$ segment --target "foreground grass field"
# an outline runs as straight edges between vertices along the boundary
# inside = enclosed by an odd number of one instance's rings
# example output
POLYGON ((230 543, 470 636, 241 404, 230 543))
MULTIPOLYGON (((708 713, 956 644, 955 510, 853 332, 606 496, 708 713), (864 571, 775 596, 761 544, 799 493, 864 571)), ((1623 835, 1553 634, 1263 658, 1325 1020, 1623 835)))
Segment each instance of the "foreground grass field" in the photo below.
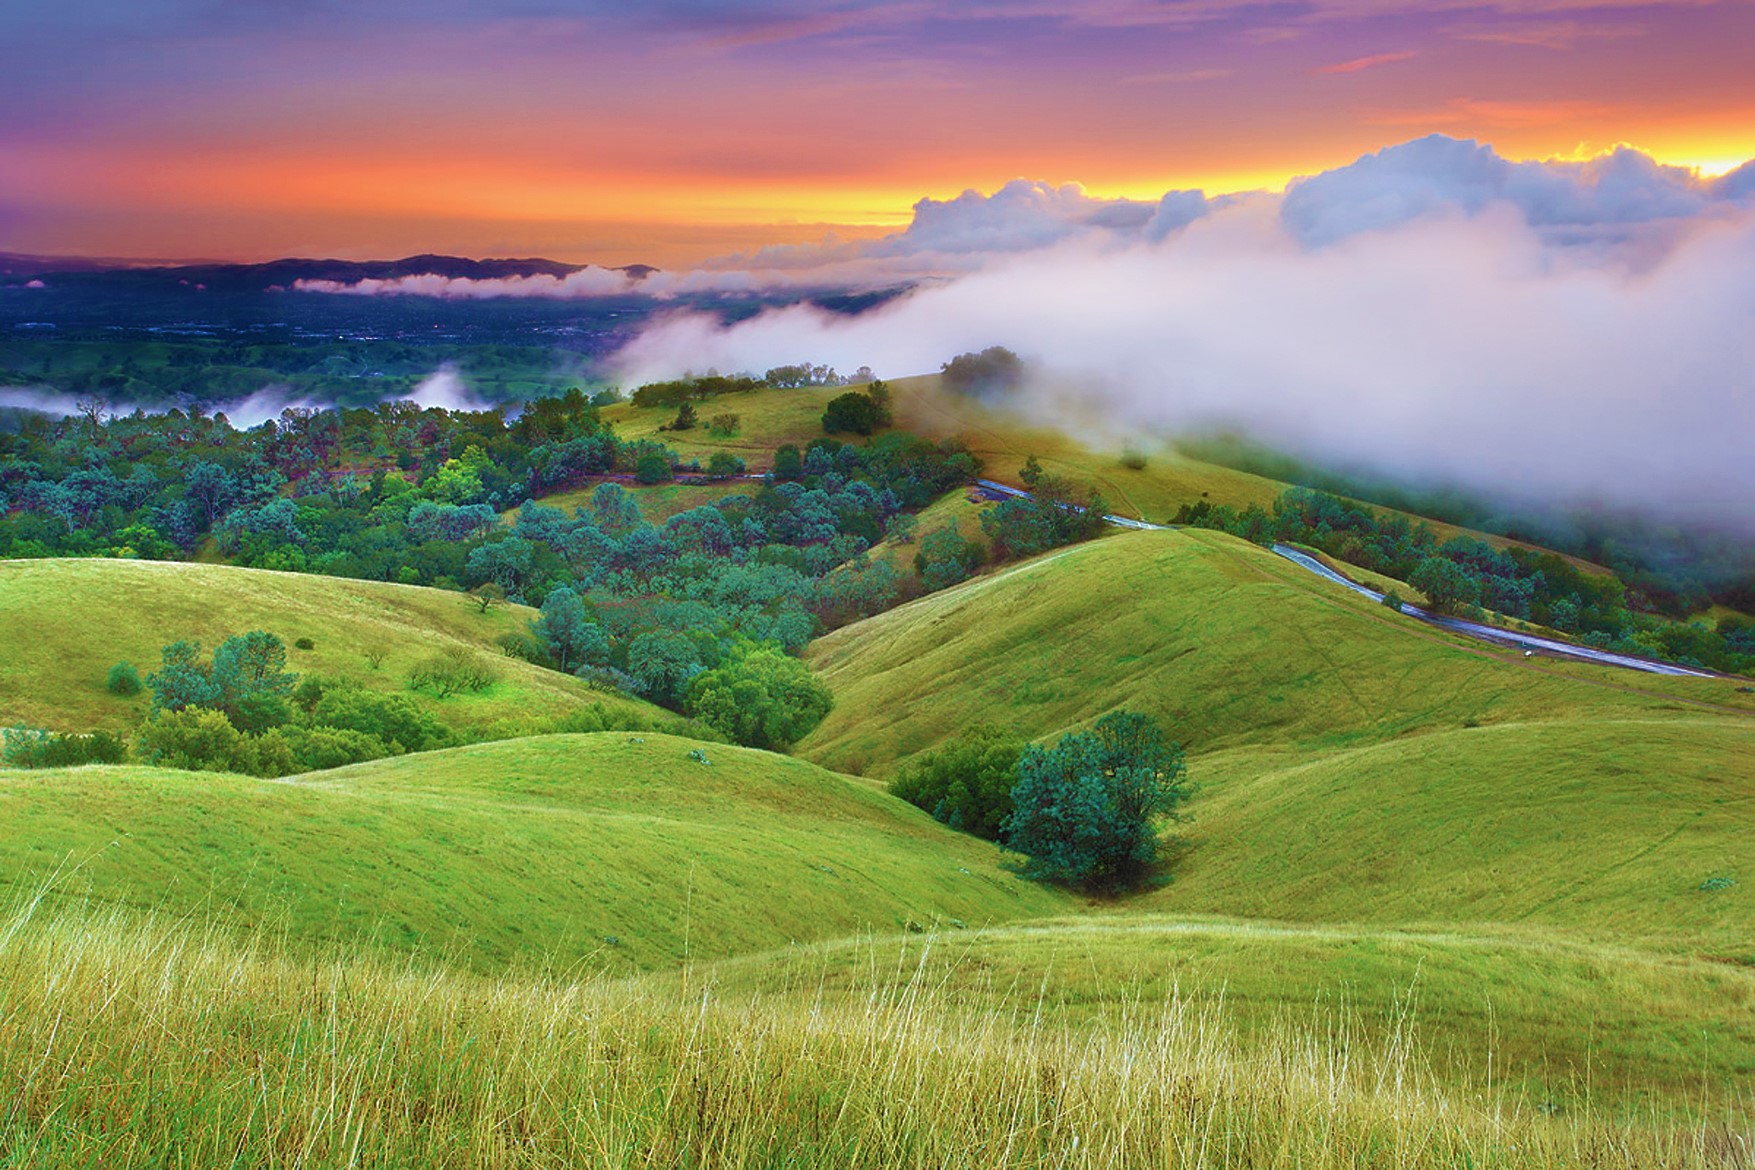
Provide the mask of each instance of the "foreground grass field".
POLYGON ((1737 1120, 1652 1113, 1627 1126, 1517 1095, 1455 1093, 1433 1080, 1414 1026, 1393 1029, 1382 1043, 1334 1024, 1284 1022, 1264 1045, 1241 1042, 1218 1009, 1172 996, 1069 1030, 977 1009, 927 971, 898 981, 876 976, 840 997, 730 1003, 674 977, 621 984, 495 980, 357 959, 321 960, 190 931, 112 920, 40 920, 0 925, 0 1081, 0 1159, 34 1167, 183 1165, 517 1167, 638 1166, 1071 1167, 1732 1167, 1746 1164, 1749 1139, 1737 1120))
POLYGON ((128 660, 145 676, 159 665, 161 646, 180 639, 199 640, 208 651, 229 636, 263 628, 287 644, 289 670, 352 679, 377 689, 401 689, 411 666, 452 646, 473 649, 494 662, 502 679, 485 692, 421 700, 455 727, 515 734, 530 716, 561 717, 595 706, 655 727, 681 727, 683 720, 660 708, 503 655, 497 642, 503 635, 525 629, 535 610, 499 604, 484 614, 463 595, 431 588, 202 564, 119 560, 52 559, 0 561, 0 699, 0 725, 27 725, 67 731, 128 731, 147 713, 150 694, 121 699, 105 690, 106 673, 119 660, 128 660), (303 636, 315 643, 310 651, 295 648, 303 636))
POLYGON ((48 884, 53 902, 123 905, 283 932, 291 945, 351 944, 492 970, 509 966, 638 970, 846 935, 951 921, 977 925, 1064 910, 1070 899, 998 869, 995 851, 858 782, 784 756, 661 735, 619 732, 498 742, 382 760, 280 781, 124 767, 0 773, 0 885, 21 895, 48 884))

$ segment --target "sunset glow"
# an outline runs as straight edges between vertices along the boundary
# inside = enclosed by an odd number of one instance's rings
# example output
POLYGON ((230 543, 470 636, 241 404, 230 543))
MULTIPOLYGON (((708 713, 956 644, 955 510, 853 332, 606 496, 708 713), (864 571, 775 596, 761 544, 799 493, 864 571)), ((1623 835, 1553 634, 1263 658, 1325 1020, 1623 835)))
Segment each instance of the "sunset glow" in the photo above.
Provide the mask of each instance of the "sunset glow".
POLYGON ((765 243, 869 234, 905 224, 916 199, 995 189, 1012 178, 1083 184, 1093 195, 1155 198, 1169 188, 1270 189, 1431 131, 1489 142, 1506 158, 1582 157, 1628 142, 1665 161, 1722 174, 1755 155, 1755 106, 1744 50, 1755 38, 1755 7, 1738 3, 1428 4, 1316 0, 1264 9, 1209 0, 958 5, 672 3, 640 7, 532 3, 303 5, 283 13, 213 12, 175 0, 82 0, 11 20, 17 65, 0 78, 0 99, 14 115, 0 129, 0 249, 37 253, 262 258, 291 252, 365 256, 424 250, 550 255, 561 260, 683 264, 765 243))

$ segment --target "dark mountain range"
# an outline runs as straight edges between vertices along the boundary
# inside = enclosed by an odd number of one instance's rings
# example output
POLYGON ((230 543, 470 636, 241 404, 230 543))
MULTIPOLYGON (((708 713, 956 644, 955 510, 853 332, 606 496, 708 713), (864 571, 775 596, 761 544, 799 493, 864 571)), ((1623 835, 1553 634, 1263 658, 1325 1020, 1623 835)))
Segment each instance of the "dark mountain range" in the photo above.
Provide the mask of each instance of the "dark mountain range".
MULTIPOLYGON (((429 274, 452 278, 490 279, 542 275, 563 277, 584 267, 538 258, 480 260, 440 255, 421 255, 395 260, 359 261, 291 258, 253 264, 207 263, 145 267, 123 261, 43 257, 0 253, 0 273, 13 280, 44 279, 59 282, 141 289, 157 286, 201 285, 210 290, 230 292, 258 292, 274 287, 288 287, 301 280, 321 280, 349 283, 367 279, 388 279, 429 274)), ((644 265, 632 265, 617 269, 640 279, 657 269, 644 265)))

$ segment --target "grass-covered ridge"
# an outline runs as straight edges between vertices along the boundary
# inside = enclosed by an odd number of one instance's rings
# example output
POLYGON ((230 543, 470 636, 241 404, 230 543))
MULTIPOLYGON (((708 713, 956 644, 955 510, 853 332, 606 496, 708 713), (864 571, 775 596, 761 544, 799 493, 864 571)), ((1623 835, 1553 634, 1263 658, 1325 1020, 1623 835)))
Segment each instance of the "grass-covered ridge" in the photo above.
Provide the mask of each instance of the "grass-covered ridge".
POLYGON ((474 968, 582 964, 623 971, 755 951, 871 930, 884 933, 956 919, 972 926, 1062 910, 1068 900, 998 868, 997 852, 860 783, 784 756, 651 733, 608 732, 506 741, 394 758, 278 781, 127 767, 0 773, 0 885, 24 893, 50 882, 55 900, 122 904, 281 930, 297 944, 358 944, 451 959, 474 968))
MULTIPOLYGON (((1532 719, 1629 715, 1674 705, 1668 698, 1568 679, 1474 643, 1438 634, 1341 589, 1247 542, 1215 533, 1188 530, 1117 534, 1001 570, 834 632, 812 644, 809 660, 837 694, 837 708, 799 750, 832 768, 883 773, 901 757, 937 744, 977 721, 990 721, 1040 739, 1124 705, 1157 716, 1194 756, 1246 745, 1322 752, 1430 730, 1532 719)), ((1727 683, 1670 688, 1686 696, 1735 697, 1727 683)))
POLYGON ((448 724, 483 730, 532 715, 561 716, 594 704, 659 725, 681 724, 676 716, 648 704, 503 655, 498 639, 524 630, 535 611, 523 606, 496 605, 484 613, 466 597, 448 590, 205 564, 98 559, 0 561, 0 667, 0 725, 30 725, 65 731, 128 730, 148 711, 151 694, 122 699, 105 691, 105 673, 120 659, 136 665, 142 678, 159 666, 161 647, 179 639, 197 640, 209 651, 227 637, 259 628, 279 635, 288 647, 288 668, 294 672, 354 679, 374 689, 403 689, 410 667, 450 647, 466 647, 492 660, 502 679, 485 692, 429 701, 448 724), (314 642, 310 651, 295 648, 303 636, 314 642), (366 657, 368 651, 383 655, 376 668, 366 657))

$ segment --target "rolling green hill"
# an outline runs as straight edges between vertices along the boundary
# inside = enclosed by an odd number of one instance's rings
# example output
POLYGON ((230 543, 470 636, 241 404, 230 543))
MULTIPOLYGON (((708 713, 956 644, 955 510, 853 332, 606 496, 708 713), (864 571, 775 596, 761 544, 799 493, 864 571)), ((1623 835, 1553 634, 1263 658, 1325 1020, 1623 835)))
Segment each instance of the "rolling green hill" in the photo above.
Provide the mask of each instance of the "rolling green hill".
POLYGON ((837 707, 798 751, 832 768, 883 774, 901 757, 938 743, 974 722, 990 721, 1039 739, 1124 705, 1155 715, 1196 755, 1249 745, 1310 752, 1363 745, 1422 731, 1535 719, 1625 717, 1688 705, 1677 698, 1731 703, 1735 689, 1717 680, 1629 680, 1604 668, 1576 679, 1472 641, 1443 635, 1329 583, 1249 543, 1208 531, 1120 533, 1008 567, 832 633, 812 645, 808 660, 837 694, 837 707))
POLYGON ((429 588, 203 564, 96 559, 0 560, 0 695, 0 725, 30 725, 65 731, 128 730, 147 713, 150 695, 120 698, 105 691, 106 671, 119 660, 130 661, 143 677, 160 664, 160 647, 178 639, 199 640, 208 651, 231 635, 264 628, 287 643, 289 670, 355 679, 377 689, 402 689, 409 667, 449 647, 466 646, 494 659, 502 680, 483 693, 423 700, 452 725, 483 730, 534 716, 561 716, 596 704, 656 727, 681 727, 683 720, 659 708, 502 655, 497 640, 526 626, 535 610, 500 604, 484 614, 461 594, 429 588), (293 645, 302 636, 315 643, 308 652, 293 645), (383 656, 374 668, 367 651, 383 656))
POLYGON ((49 881, 56 900, 117 904, 282 931, 297 943, 366 943, 398 951, 414 949, 476 968, 583 963, 622 971, 773 948, 788 944, 957 919, 976 925, 1063 910, 1069 900, 996 868, 997 852, 856 781, 783 756, 655 734, 605 733, 505 741, 394 758, 278 781, 127 767, 0 773, 0 880, 17 899, 49 881))

